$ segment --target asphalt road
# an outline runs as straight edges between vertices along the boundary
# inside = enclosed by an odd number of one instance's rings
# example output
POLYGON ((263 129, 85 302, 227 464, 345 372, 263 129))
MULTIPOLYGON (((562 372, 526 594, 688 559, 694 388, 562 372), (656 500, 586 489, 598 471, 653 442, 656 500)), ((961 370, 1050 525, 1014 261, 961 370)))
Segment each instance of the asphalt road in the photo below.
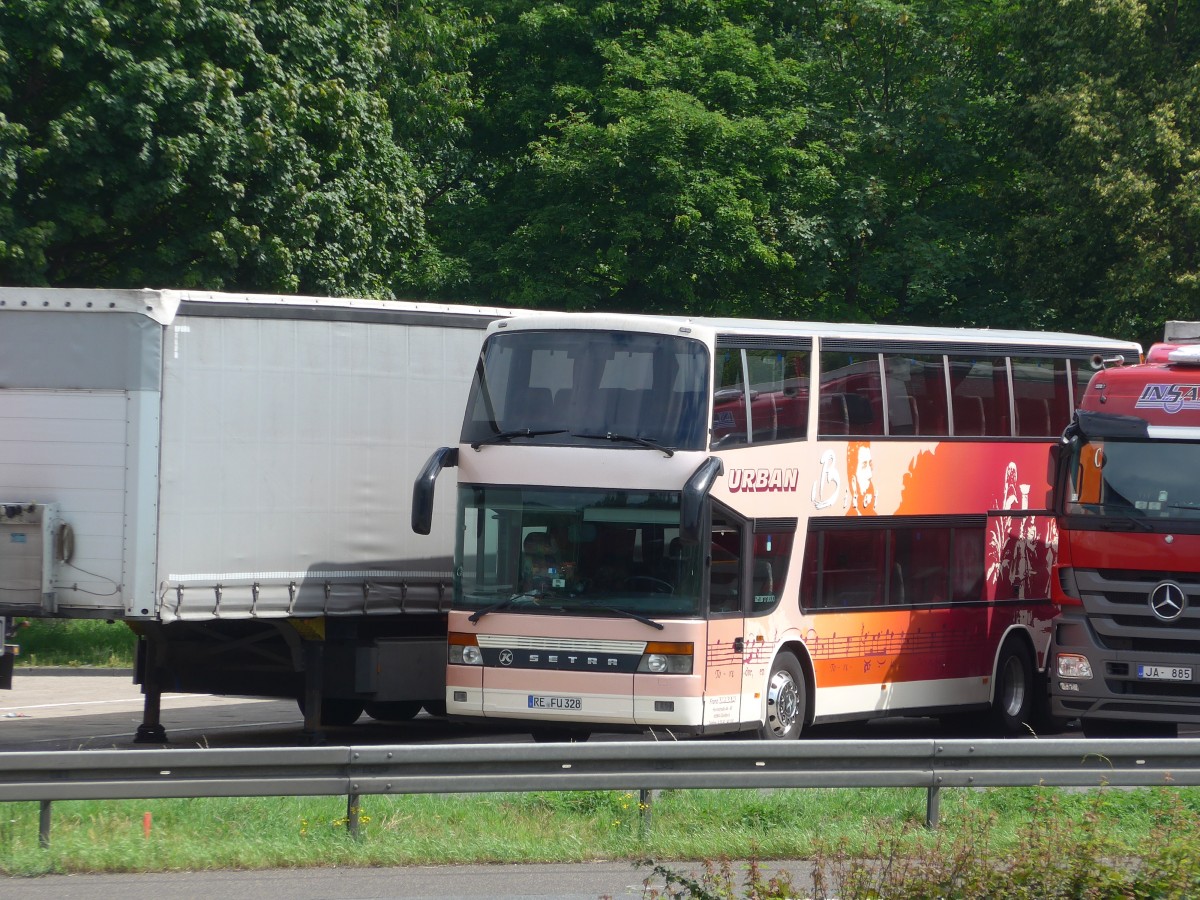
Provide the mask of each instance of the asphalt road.
MULTIPOLYGON (((380 898, 516 898, 615 898, 644 896, 642 882, 648 873, 628 863, 603 862, 572 865, 459 866, 362 869, 329 869, 51 876, 0 879, 0 898, 82 898, 86 900, 160 900, 164 895, 174 898, 279 895, 290 900, 380 898)), ((12 692, 0 692, 0 752, 88 749, 139 749, 132 739, 141 718, 142 696, 127 673, 115 674, 17 674, 12 692)), ((162 719, 172 747, 238 747, 293 746, 306 742, 298 709, 292 701, 167 694, 162 697, 162 719)), ((383 724, 364 717, 352 728, 330 730, 324 737, 330 745, 531 741, 529 734, 499 727, 490 729, 457 725, 423 715, 405 724, 383 724)), ((949 727, 930 719, 901 719, 859 725, 815 728, 812 735, 828 738, 955 736, 949 727)), ((766 864, 768 874, 787 869, 804 896, 810 872, 803 861, 766 864)), ((700 864, 673 864, 676 872, 699 876, 700 864)), ((627 734, 597 734, 592 740, 630 740, 627 734)), ((1195 734, 1200 730, 1189 726, 1182 733, 1195 734)), ((661 879, 652 886, 663 889, 661 879)))
MULTIPOLYGON (((0 692, 0 752, 23 750, 132 749, 148 746, 132 742, 142 714, 142 695, 128 674, 20 674, 18 669, 12 692, 0 692)), ((167 732, 169 747, 248 747, 297 746, 311 742, 303 732, 303 720, 294 701, 247 699, 209 695, 163 694, 161 720, 167 732)), ((330 745, 437 743, 473 743, 483 741, 530 742, 530 733, 502 725, 480 726, 448 722, 422 714, 408 723, 381 723, 364 716, 353 726, 326 730, 320 738, 330 745)), ((955 726, 932 719, 911 718, 883 720, 857 725, 822 726, 810 730, 811 736, 832 739, 902 738, 970 736, 955 732, 955 726)), ((653 739, 625 733, 595 733, 591 741, 653 739)))
MULTIPOLYGON (((578 864, 438 866, 82 875, 52 875, 33 878, 0 878, 0 896, 7 900, 153 900, 191 898, 280 896, 291 900, 401 898, 410 900, 560 898, 564 900, 641 897, 648 872, 623 861, 578 864)), ((12 692, 0 692, 0 752, 81 749, 137 749, 131 738, 141 720, 142 696, 128 674, 90 675, 16 675, 12 692)), ((232 699, 208 695, 163 695, 162 716, 172 747, 293 746, 302 740, 303 722, 294 701, 232 699)), ((476 742, 483 740, 530 741, 527 733, 456 726, 423 715, 409 723, 387 726, 364 717, 353 728, 333 730, 326 735, 327 744, 378 743, 476 742)), ((808 867, 802 862, 769 864, 770 874, 786 868, 800 884, 808 884, 808 867)), ((698 878, 703 869, 697 863, 677 863, 672 870, 698 878)), ((630 735, 612 734, 594 738, 628 740, 630 735)), ((660 878, 653 885, 660 890, 665 886, 660 878)))

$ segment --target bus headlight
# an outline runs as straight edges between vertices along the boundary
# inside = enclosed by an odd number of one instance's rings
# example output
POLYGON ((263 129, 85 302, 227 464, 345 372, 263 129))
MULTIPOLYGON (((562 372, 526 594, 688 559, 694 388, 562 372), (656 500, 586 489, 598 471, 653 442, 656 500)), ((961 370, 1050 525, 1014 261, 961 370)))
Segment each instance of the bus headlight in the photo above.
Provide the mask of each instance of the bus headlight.
POLYGON ((479 666, 483 664, 482 654, 473 635, 458 633, 451 633, 448 640, 448 660, 449 664, 479 666))
POLYGON ((649 642, 638 664, 637 672, 655 674, 691 674, 693 670, 694 645, 690 643, 658 642, 649 642))
POLYGON ((1061 653, 1057 655, 1057 673, 1059 677, 1083 680, 1089 680, 1093 678, 1093 673, 1089 660, 1084 656, 1079 654, 1061 653))

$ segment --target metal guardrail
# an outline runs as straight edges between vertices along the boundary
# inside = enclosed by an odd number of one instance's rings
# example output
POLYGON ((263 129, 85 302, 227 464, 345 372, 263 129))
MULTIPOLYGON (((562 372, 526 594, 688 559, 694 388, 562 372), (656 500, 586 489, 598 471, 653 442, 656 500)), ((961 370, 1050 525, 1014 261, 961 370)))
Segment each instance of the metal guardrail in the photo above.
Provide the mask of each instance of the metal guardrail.
POLYGON ((1096 787, 1200 786, 1200 739, 1111 739, 921 740, 760 742, 756 741, 604 742, 573 744, 502 744, 359 746, 304 748, 35 752, 0 753, 0 801, 38 801, 42 804, 41 839, 48 846, 51 801, 60 800, 259 796, 347 796, 349 829, 356 834, 361 795, 536 791, 639 790, 645 799, 653 789, 923 787, 928 790, 927 824, 936 827, 940 788, 1037 786, 1096 787))

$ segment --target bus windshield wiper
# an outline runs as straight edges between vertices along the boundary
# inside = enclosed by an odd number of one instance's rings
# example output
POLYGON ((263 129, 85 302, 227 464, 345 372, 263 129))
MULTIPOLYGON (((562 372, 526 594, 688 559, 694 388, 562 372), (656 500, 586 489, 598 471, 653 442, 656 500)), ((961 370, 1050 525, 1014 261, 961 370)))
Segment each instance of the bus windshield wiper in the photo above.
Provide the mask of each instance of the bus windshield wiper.
POLYGON ((470 443, 473 450, 478 450, 482 445, 508 442, 517 437, 533 437, 565 433, 566 429, 552 429, 536 430, 525 428, 500 432, 478 441, 470 443))
POLYGON ((540 592, 534 591, 513 594, 504 600, 499 601, 476 611, 468 618, 469 622, 474 623, 478 622, 482 617, 490 613, 502 610, 511 606, 519 600, 524 599, 538 600, 541 596, 540 592))
POLYGON ((650 439, 610 432, 602 434, 583 434, 571 433, 574 438, 595 440, 606 440, 612 442, 628 442, 661 452, 669 458, 674 455, 675 449, 650 439))
POLYGON ((587 603, 579 605, 577 608, 584 609, 592 609, 616 614, 634 619, 642 623, 660 630, 664 629, 664 625, 650 618, 635 612, 617 607, 612 606, 587 603))

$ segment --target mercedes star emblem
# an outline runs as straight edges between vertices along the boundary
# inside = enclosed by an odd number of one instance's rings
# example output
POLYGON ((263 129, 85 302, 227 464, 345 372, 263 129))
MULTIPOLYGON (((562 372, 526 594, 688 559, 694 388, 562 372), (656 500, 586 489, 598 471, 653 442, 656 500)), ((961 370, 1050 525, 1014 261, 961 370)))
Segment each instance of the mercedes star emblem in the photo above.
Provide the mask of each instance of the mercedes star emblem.
POLYGON ((1180 584, 1170 581, 1164 581, 1156 586, 1148 595, 1148 601, 1151 609, 1158 618, 1164 621, 1175 621, 1183 612, 1187 603, 1187 596, 1180 584))

